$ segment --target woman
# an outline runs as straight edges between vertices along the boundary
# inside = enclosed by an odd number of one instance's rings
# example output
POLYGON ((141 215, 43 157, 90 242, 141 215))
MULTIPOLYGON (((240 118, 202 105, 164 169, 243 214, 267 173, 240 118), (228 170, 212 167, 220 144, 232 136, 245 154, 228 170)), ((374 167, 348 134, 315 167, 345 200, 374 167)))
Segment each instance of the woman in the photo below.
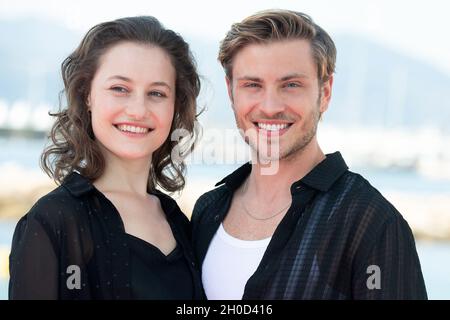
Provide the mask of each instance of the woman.
POLYGON ((174 161, 174 150, 191 150, 195 139, 196 100, 200 89, 200 83, 189 47, 180 36, 165 28, 154 17, 132 17, 99 24, 88 32, 79 46, 61 65, 68 107, 57 114, 51 133, 52 143, 42 154, 41 165, 46 172, 61 185, 39 200, 18 223, 14 234, 10 259, 10 273, 9 298, 14 299, 197 299, 202 297, 201 283, 190 245, 188 220, 170 197, 157 190, 157 185, 171 192, 179 190, 184 186, 184 163, 174 161), (189 132, 188 145, 181 146, 171 139, 171 133, 178 129, 189 132))

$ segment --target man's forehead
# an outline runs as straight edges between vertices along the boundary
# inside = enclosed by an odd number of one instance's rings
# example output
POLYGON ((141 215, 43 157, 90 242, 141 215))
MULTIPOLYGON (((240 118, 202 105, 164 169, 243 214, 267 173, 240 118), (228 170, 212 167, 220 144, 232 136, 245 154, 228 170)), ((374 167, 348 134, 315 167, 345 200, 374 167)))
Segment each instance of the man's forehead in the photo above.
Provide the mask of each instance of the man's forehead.
POLYGON ((251 77, 258 78, 268 76, 278 78, 289 77, 296 75, 303 78, 315 75, 316 69, 309 42, 306 40, 286 40, 282 41, 271 42, 267 44, 251 44, 241 49, 235 56, 232 64, 233 78, 251 77))

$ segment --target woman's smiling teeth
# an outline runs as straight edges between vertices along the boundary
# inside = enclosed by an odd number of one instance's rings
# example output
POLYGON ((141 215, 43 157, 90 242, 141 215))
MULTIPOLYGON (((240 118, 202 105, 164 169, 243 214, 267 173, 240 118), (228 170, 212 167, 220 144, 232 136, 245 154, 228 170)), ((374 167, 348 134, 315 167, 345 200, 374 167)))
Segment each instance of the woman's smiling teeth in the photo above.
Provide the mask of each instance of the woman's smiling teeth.
POLYGON ((141 127, 137 126, 125 125, 120 124, 122 125, 116 125, 116 129, 117 128, 121 131, 125 132, 138 133, 143 134, 149 132, 150 130, 149 128, 141 127))
POLYGON ((279 131, 287 128, 292 124, 273 124, 261 123, 257 123, 258 128, 261 129, 268 131, 279 131))

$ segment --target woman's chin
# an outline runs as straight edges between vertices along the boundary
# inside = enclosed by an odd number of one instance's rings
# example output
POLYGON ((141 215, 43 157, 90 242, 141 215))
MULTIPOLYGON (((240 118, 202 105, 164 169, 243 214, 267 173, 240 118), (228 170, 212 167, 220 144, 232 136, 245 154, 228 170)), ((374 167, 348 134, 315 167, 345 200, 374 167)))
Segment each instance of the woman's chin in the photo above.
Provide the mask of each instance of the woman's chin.
POLYGON ((138 160, 145 161, 150 161, 151 159, 152 153, 148 152, 144 153, 142 151, 138 152, 134 151, 121 151, 123 152, 119 152, 115 153, 115 156, 124 161, 140 161, 138 160))

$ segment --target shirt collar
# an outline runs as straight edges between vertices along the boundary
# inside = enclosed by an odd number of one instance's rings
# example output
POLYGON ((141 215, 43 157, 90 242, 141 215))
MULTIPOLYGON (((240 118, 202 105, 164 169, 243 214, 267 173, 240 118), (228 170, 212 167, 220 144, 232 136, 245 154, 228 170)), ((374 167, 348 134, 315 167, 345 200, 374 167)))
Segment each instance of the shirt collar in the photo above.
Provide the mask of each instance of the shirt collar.
POLYGON ((224 184, 234 191, 235 190, 240 186, 250 173, 252 169, 252 165, 248 162, 243 165, 227 176, 217 183, 214 185, 217 186, 224 184))
POLYGON ((66 188, 73 196, 78 197, 79 197, 95 189, 93 185, 90 181, 90 180, 80 174, 76 172, 72 172, 65 178, 62 184, 62 186, 66 188))
MULTIPOLYGON (((346 172, 348 168, 340 152, 334 152, 336 153, 327 154, 325 159, 314 167, 311 171, 302 178, 291 185, 291 190, 297 189, 301 186, 305 186, 322 191, 328 191, 335 182, 346 172)), ((234 191, 240 186, 250 173, 252 169, 252 165, 248 162, 243 165, 220 181, 215 185, 217 186, 224 184, 234 191)))
MULTIPOLYGON (((79 197, 96 189, 90 180, 83 176, 77 172, 72 172, 65 178, 62 184, 74 197, 79 197)), ((176 207, 176 203, 171 197, 156 189, 151 192, 151 193, 158 197, 165 212, 170 214, 176 207)))

